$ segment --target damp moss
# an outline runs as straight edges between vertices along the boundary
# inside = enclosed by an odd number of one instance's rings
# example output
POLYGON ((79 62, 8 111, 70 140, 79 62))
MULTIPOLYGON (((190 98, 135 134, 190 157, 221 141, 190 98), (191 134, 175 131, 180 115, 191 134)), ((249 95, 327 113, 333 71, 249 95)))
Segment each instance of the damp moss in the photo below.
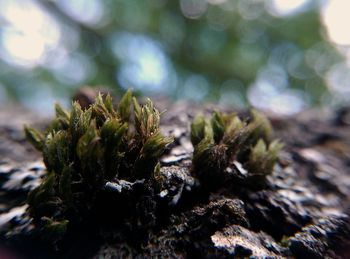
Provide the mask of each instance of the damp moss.
MULTIPOLYGON (((35 223, 49 236, 58 239, 64 235, 71 221, 78 221, 97 207, 98 197, 102 191, 108 189, 106 186, 115 186, 123 179, 126 187, 131 186, 135 182, 141 182, 148 186, 158 186, 159 159, 168 144, 173 141, 171 137, 166 137, 161 134, 159 126, 160 120, 160 113, 149 99, 141 106, 133 95, 129 90, 120 101, 118 107, 114 109, 110 95, 104 96, 99 94, 94 103, 84 110, 78 103, 74 102, 70 111, 64 110, 59 104, 55 104, 56 116, 50 124, 46 131, 42 133, 25 125, 25 133, 28 141, 42 153, 47 172, 42 184, 28 194, 29 212, 35 223)), ((119 184, 117 188, 123 188, 119 184)))
POLYGON ((201 115, 197 116, 193 121, 191 125, 191 139, 194 149, 192 164, 192 171, 201 181, 204 184, 214 185, 225 179, 225 169, 231 165, 234 161, 240 162, 248 172, 248 179, 258 179, 263 181, 267 175, 271 174, 275 164, 278 159, 278 153, 283 145, 277 140, 272 140, 272 126, 266 116, 256 110, 252 110, 250 118, 243 120, 238 117, 235 113, 229 114, 224 114, 218 111, 214 111, 210 119, 206 119, 201 115))
MULTIPOLYGON (((46 239, 54 243, 62 239, 70 228, 79 224, 100 221, 96 224, 104 224, 108 218, 115 222, 120 222, 122 229, 140 234, 142 229, 145 235, 156 225, 157 212, 160 207, 164 210, 167 199, 162 202, 159 194, 163 186, 164 177, 161 173, 159 160, 168 145, 174 140, 170 137, 164 137, 160 131, 160 122, 161 114, 148 98, 142 106, 129 90, 115 108, 110 95, 103 96, 99 94, 94 103, 84 109, 77 102, 73 103, 70 111, 66 111, 59 104, 55 105, 56 115, 44 133, 40 132, 25 125, 25 133, 29 142, 42 153, 47 172, 41 184, 28 194, 29 213, 34 223, 46 239)), ((216 110, 208 120, 199 114, 191 124, 191 140, 194 147, 192 166, 192 172, 200 181, 203 186, 220 183, 225 179, 226 169, 232 165, 234 161, 239 161, 248 172, 250 179, 264 180, 272 171, 282 145, 277 141, 272 140, 272 128, 268 118, 256 111, 252 111, 249 119, 243 120, 233 113, 227 115, 216 110)))

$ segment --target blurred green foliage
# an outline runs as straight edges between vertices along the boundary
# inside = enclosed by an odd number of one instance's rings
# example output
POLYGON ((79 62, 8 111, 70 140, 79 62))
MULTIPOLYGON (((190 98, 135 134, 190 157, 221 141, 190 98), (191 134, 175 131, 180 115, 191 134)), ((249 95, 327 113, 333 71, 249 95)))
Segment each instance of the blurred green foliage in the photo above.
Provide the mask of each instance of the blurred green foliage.
MULTIPOLYGON (((45 100, 65 98, 73 93, 80 85, 89 85, 110 87, 118 91, 132 87, 136 90, 148 94, 160 94, 169 96, 175 99, 185 98, 197 101, 209 100, 240 107, 250 103, 259 108, 275 109, 288 103, 294 107, 281 108, 281 112, 292 113, 309 105, 324 104, 331 93, 326 84, 325 75, 331 66, 341 61, 342 57, 332 44, 326 38, 326 32, 322 24, 320 12, 321 5, 319 1, 306 1, 292 12, 281 15, 274 8, 272 4, 278 0, 182 0, 178 1, 164 0, 135 0, 47 1, 43 0, 31 1, 27 0, 16 3, 15 8, 29 11, 31 5, 38 9, 47 19, 42 19, 43 25, 37 30, 45 35, 48 42, 38 57, 24 60, 13 55, 11 51, 16 53, 13 37, 8 36, 10 28, 15 29, 16 21, 23 18, 9 17, 6 6, 11 6, 10 1, 3 1, 4 11, 0 12, 0 41, 3 54, 0 57, 0 94, 9 96, 27 105, 36 104, 46 96, 45 100), (52 35, 59 35, 53 44, 52 35)), ((30 53, 31 45, 23 45, 18 48, 27 48, 30 53)))

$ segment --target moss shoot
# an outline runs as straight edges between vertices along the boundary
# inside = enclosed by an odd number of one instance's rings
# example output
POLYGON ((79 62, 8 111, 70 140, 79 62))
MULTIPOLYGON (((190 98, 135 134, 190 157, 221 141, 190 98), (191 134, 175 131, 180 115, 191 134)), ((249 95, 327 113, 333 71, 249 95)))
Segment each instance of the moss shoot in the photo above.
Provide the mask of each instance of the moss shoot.
POLYGON ((226 168, 230 166, 234 161, 239 161, 248 172, 247 180, 256 180, 256 184, 259 185, 265 181, 266 176, 272 173, 275 164, 278 158, 278 153, 283 146, 278 140, 271 141, 272 127, 268 119, 262 114, 252 109, 250 121, 243 121, 235 114, 223 114, 217 111, 213 113, 211 118, 207 120, 202 116, 197 116, 193 121, 191 125, 191 140, 194 147, 192 166, 192 171, 199 179, 203 185, 211 187, 221 185, 226 178, 226 168))
MULTIPOLYGON (((78 222, 83 220, 86 215, 90 215, 104 203, 110 206, 106 200, 106 192, 117 193, 134 185, 141 183, 145 188, 133 195, 135 201, 139 200, 154 187, 158 185, 159 178, 156 174, 159 169, 159 159, 168 144, 172 143, 172 138, 163 136, 159 130, 160 114, 149 98, 142 107, 133 96, 129 90, 120 101, 116 110, 113 106, 110 95, 104 97, 100 94, 92 105, 83 110, 78 102, 74 102, 70 111, 65 111, 60 105, 56 104, 56 116, 43 134, 25 125, 25 133, 29 142, 43 154, 43 159, 47 169, 47 173, 41 185, 32 191, 28 196, 29 212, 37 226, 53 241, 59 240, 66 232, 71 222, 78 222)), ((125 203, 112 204, 116 207, 129 205, 125 203)), ((125 197, 113 201, 122 202, 125 197)), ((118 214, 124 214, 121 210, 118 214)))

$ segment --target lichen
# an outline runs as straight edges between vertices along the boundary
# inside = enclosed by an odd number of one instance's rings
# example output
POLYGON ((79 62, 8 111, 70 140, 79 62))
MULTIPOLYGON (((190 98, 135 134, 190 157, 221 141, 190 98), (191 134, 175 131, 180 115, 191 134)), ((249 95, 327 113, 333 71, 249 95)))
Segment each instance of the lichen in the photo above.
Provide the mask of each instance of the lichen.
MULTIPOLYGON (((130 190, 132 186, 136 186, 141 182, 145 190, 134 195, 133 202, 138 200, 148 200, 140 194, 152 192, 159 184, 159 159, 168 144, 172 143, 172 138, 163 136, 159 130, 160 114, 149 98, 142 107, 133 96, 131 91, 127 91, 119 103, 118 108, 114 109, 110 95, 104 97, 100 94, 92 105, 83 110, 78 102, 74 102, 70 112, 64 110, 60 105, 56 104, 56 116, 43 134, 25 125, 25 131, 27 138, 43 155, 43 159, 47 169, 47 173, 41 185, 28 194, 29 213, 38 227, 55 241, 61 238, 69 227, 71 222, 76 223, 84 220, 84 215, 96 214, 96 208, 100 208, 106 197, 116 195, 113 190, 117 188, 130 190)), ((127 202, 120 199, 124 204, 113 204, 112 206, 126 206, 127 202)))

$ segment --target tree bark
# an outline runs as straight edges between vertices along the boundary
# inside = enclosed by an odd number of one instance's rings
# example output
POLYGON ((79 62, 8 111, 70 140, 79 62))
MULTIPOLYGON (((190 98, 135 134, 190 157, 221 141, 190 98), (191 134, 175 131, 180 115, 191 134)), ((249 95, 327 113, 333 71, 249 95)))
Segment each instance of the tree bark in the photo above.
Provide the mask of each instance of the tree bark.
MULTIPOLYGON (((134 237, 118 233, 118 229, 109 229, 98 222, 93 226, 75 234, 73 242, 64 241, 57 251, 54 247, 44 246, 39 239, 30 237, 30 221, 25 216, 27 193, 41 182, 45 169, 39 154, 26 142, 23 133, 23 123, 44 129, 48 120, 22 108, 4 107, 0 110, 0 238, 0 253, 5 252, 14 256, 37 257, 89 257, 117 257, 202 258, 251 257, 337 258, 346 258, 350 253, 349 239, 350 235, 349 219, 350 189, 350 108, 325 112, 311 110, 292 117, 281 117, 269 115, 275 130, 274 135, 285 143, 285 147, 280 156, 280 160, 272 175, 268 176, 267 186, 260 190, 245 189, 232 183, 226 184, 214 192, 206 194, 196 191, 196 180, 190 173, 192 148, 189 138, 189 124, 194 115, 200 113, 209 115, 215 106, 199 106, 185 102, 172 104, 160 98, 156 103, 160 110, 167 110, 161 121, 162 131, 167 135, 173 135, 176 139, 161 159, 161 173, 165 180, 165 188, 164 195, 168 204, 177 204, 164 211, 164 220, 152 229, 146 229, 147 234, 136 242, 134 237)), ((227 107, 220 110, 230 111, 227 107)))

